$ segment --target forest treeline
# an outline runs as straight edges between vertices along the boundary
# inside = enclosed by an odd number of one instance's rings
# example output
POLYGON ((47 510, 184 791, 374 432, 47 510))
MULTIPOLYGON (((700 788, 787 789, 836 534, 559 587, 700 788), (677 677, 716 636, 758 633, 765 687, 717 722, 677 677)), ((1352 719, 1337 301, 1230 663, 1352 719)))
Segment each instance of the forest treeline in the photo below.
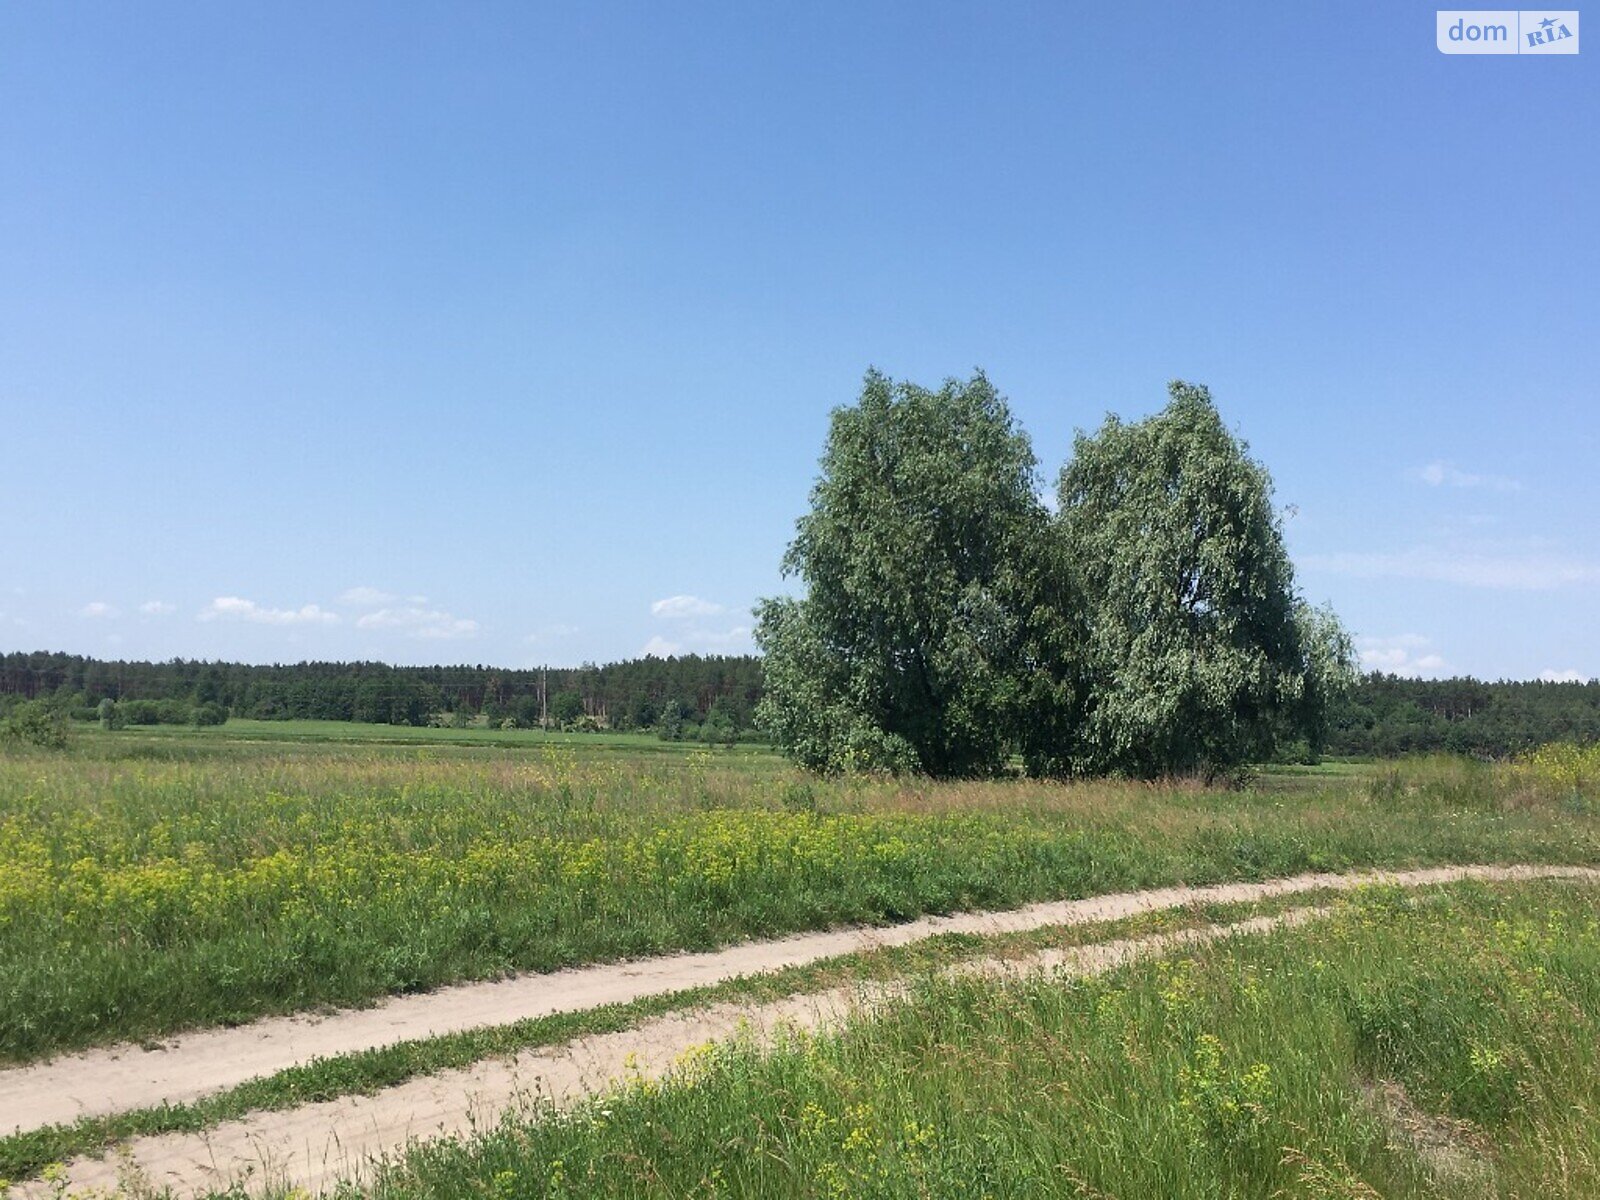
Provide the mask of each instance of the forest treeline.
POLYGON ((749 732, 762 681, 760 660, 753 656, 650 657, 603 665, 517 670, 475 665, 404 667, 370 662, 255 665, 181 660, 160 663, 104 660, 57 653, 16 653, 0 656, 0 698, 51 699, 79 719, 98 719, 102 699, 124 706, 149 702, 168 705, 159 723, 182 723, 206 705, 219 705, 232 717, 273 720, 314 719, 402 725, 464 724, 480 717, 497 726, 579 729, 654 730, 670 737, 689 735, 707 726, 721 739, 749 732))
POLYGON ((1429 681, 1370 672, 1359 679, 1348 695, 1333 708, 1325 751, 1336 756, 1392 757, 1411 753, 1445 751, 1500 758, 1550 742, 1567 741, 1590 743, 1600 741, 1600 681, 1578 682, 1515 681, 1484 682, 1467 676, 1429 681))
MULTIPOLYGON (((486 715, 497 724, 539 725, 541 682, 553 726, 671 731, 675 722, 683 735, 725 716, 735 732, 748 732, 762 685, 762 663, 757 656, 688 656, 549 669, 547 682, 539 670, 508 670, 482 666, 398 667, 375 663, 306 663, 270 666, 179 660, 159 663, 103 660, 58 653, 0 654, 0 708, 21 699, 49 699, 84 719, 97 719, 101 699, 164 706, 132 708, 135 725, 144 714, 169 723, 188 723, 202 706, 214 702, 232 716, 262 719, 323 719, 418 725, 486 715)), ((1393 756, 1415 752, 1450 751, 1499 758, 1552 740, 1600 741, 1600 683, 1486 682, 1467 677, 1425 681, 1372 672, 1360 678, 1347 696, 1334 704, 1325 751, 1334 756, 1393 756)))

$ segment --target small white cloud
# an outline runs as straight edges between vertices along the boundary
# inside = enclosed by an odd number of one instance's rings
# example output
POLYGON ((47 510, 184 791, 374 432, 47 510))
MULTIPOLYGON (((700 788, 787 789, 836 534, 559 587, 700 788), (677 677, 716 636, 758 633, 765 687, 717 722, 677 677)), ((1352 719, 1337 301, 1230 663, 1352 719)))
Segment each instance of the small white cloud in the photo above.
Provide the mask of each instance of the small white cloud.
POLYGON ((384 607, 398 604, 403 601, 410 605, 420 606, 427 604, 427 597, 417 595, 405 597, 376 588, 365 586, 358 586, 345 590, 338 599, 341 604, 356 607, 384 607))
POLYGON ((1520 481, 1499 475, 1467 473, 1442 460, 1436 460, 1414 470, 1413 475, 1427 485, 1435 487, 1446 486, 1457 488, 1478 488, 1506 492, 1522 490, 1520 481))
POLYGON ((1362 577, 1390 577, 1416 579, 1495 589, 1518 590, 1546 590, 1574 584, 1600 583, 1600 563, 1547 554, 1509 554, 1448 551, 1420 546, 1407 551, 1390 553, 1351 552, 1305 556, 1301 561, 1306 568, 1362 577))
POLYGON ((641 656, 670 657, 689 653, 708 654, 731 654, 750 653, 754 650, 750 627, 741 625, 724 631, 703 629, 692 629, 680 632, 674 641, 655 635, 640 652, 641 656))
POLYGON ((659 636, 653 636, 640 651, 640 657, 652 657, 663 658, 674 657, 682 653, 682 648, 680 644, 668 641, 659 636))
POLYGON ((120 615, 118 609, 109 603, 102 601, 94 601, 84 606, 80 610, 79 615, 85 618, 94 619, 113 619, 120 615))
POLYGON ((204 621, 224 619, 276 625, 308 625, 337 623, 339 616, 312 603, 295 610, 263 607, 250 600, 238 597, 217 597, 198 614, 198 619, 204 621))
POLYGON ((140 605, 139 609, 140 613, 149 616, 162 616, 169 615, 176 611, 176 605, 158 600, 149 600, 140 605))
POLYGON ((726 610, 722 605, 691 595, 676 595, 653 602, 650 610, 653 616, 664 619, 679 619, 722 615, 726 610))
POLYGON ((475 620, 456 617, 449 612, 412 606, 381 609, 362 616, 357 621, 358 628, 399 631, 410 637, 429 639, 454 639, 474 636, 478 631, 478 624, 475 620))
POLYGON ((1422 677, 1434 677, 1444 673, 1447 665, 1445 659, 1432 649, 1431 639, 1414 632, 1386 637, 1363 636, 1355 639, 1356 650, 1363 670, 1403 676, 1422 677))
POLYGON ((1538 677, 1541 681, 1557 683, 1588 683, 1593 677, 1575 669, 1566 669, 1560 670, 1548 669, 1540 672, 1538 677))

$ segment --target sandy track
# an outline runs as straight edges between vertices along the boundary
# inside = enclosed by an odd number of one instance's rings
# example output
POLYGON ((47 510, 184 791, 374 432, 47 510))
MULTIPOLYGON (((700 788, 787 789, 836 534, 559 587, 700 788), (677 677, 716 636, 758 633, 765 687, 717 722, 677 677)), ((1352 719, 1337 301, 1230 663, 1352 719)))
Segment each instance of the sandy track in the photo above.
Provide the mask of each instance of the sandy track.
POLYGON ((312 1059, 348 1053, 398 1042, 619 1002, 709 984, 876 947, 902 945, 941 933, 988 934, 1094 922, 1204 902, 1244 902, 1324 888, 1345 890, 1375 881, 1416 886, 1466 879, 1499 880, 1559 877, 1600 879, 1600 870, 1591 868, 1461 866, 1397 872, 1311 874, 1264 882, 1169 888, 1031 905, 1017 910, 924 918, 896 926, 835 930, 738 945, 720 951, 678 955, 449 987, 423 994, 388 999, 371 1008, 265 1020, 241 1027, 188 1033, 153 1051, 127 1044, 59 1058, 33 1066, 0 1071, 0 1130, 25 1130, 128 1109, 187 1101, 312 1059))
MULTIPOLYGON (((629 1078, 661 1075, 693 1047, 740 1032, 761 1042, 783 1027, 813 1029, 838 1020, 851 1011, 880 1003, 901 989, 891 985, 862 989, 839 989, 758 1006, 723 1005, 651 1019, 632 1028, 420 1078, 368 1097, 352 1096, 278 1113, 259 1113, 200 1134, 177 1134, 135 1139, 114 1159, 79 1159, 68 1165, 68 1184, 74 1189, 113 1188, 123 1173, 181 1196, 202 1193, 242 1178, 320 1189, 339 1178, 359 1177, 372 1156, 400 1151, 411 1140, 469 1132, 507 1111, 535 1102, 568 1103, 629 1078)), ((1032 907, 1014 912, 938 919, 883 930, 811 935, 721 952, 564 973, 603 991, 631 971, 673 980, 672 965, 709 959, 703 970, 724 969, 743 952, 839 953, 816 948, 837 937, 855 938, 855 945, 884 945, 957 929, 990 932, 1096 920, 1200 901, 1242 901, 1320 888, 1346 889, 1375 880, 1416 886, 1469 878, 1501 880, 1557 877, 1600 879, 1600 871, 1585 868, 1471 867, 1341 876, 1304 876, 1261 884, 1152 891, 1032 907)), ((1042 953, 1017 960, 979 960, 956 970, 994 973, 1048 970, 1080 975, 1104 972, 1134 958, 1236 934, 1257 933, 1313 918, 1326 910, 1302 909, 1227 925, 1042 953)), ((22 1200, 49 1195, 46 1186, 37 1182, 16 1190, 22 1200)), ((346 1017, 336 1015, 317 1024, 336 1025, 346 1017)), ((448 989, 473 994, 483 988, 448 989)), ((226 1031, 234 1036, 260 1030, 226 1031)))
MULTIPOLYGON (((229 1122, 203 1134, 171 1134, 132 1140, 121 1160, 79 1159, 67 1166, 71 1189, 113 1189, 124 1172, 146 1185, 184 1198, 236 1182, 297 1186, 312 1193, 369 1171, 371 1156, 398 1153, 410 1141, 471 1132, 522 1106, 570 1104, 631 1079, 658 1077, 671 1071, 686 1053, 713 1040, 737 1036, 768 1044, 779 1030, 815 1030, 904 993, 904 987, 893 984, 831 990, 746 1008, 727 1004, 651 1019, 631 1029, 577 1039, 563 1047, 529 1052, 413 1080, 368 1097, 353 1096, 229 1122)), ((1323 916, 1328 909, 1302 908, 1279 915, 1137 939, 1125 939, 1012 959, 984 959, 954 967, 949 973, 1016 976, 1037 970, 1079 976, 1103 973, 1137 958, 1235 935, 1256 934, 1323 916)), ((20 1200, 46 1200, 48 1186, 38 1182, 16 1189, 20 1200)))

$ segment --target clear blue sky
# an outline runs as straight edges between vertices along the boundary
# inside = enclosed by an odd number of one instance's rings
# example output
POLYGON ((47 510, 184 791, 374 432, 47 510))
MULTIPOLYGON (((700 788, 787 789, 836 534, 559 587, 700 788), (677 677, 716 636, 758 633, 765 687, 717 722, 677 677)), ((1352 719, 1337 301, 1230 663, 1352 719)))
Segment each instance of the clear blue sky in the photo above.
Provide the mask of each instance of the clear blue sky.
POLYGON ((0 444, 4 444, 0 649, 60 649, 106 656, 573 664, 658 649, 747 650, 750 603, 785 587, 776 566, 812 482, 830 408, 853 399, 867 365, 929 384, 980 365, 1009 397, 1052 479, 1077 428, 1157 409, 1172 376, 1202 381, 1275 476, 1304 592, 1340 611, 1372 665, 1428 674, 1600 676, 1600 80, 1600 42, 1576 57, 1446 57, 1435 49, 1434 8, 1408 4, 1116 5, 271 5, 50 3, 0 9, 0 444))

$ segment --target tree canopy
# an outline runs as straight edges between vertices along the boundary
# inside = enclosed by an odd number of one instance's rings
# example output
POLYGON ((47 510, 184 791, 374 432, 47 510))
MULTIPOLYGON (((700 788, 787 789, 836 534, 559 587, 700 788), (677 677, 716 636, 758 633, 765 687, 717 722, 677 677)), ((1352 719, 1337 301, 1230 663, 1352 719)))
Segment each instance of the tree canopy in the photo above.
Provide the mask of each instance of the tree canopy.
POLYGON ((804 598, 764 601, 756 635, 766 654, 766 691, 757 715, 779 747, 810 769, 915 769, 938 775, 989 774, 1016 752, 1038 774, 1216 772, 1268 755, 1285 739, 1319 746, 1329 705, 1350 678, 1350 644, 1331 612, 1311 609, 1298 595, 1274 508, 1269 475, 1226 428, 1204 388, 1177 382, 1162 413, 1132 425, 1110 417, 1095 435, 1080 434, 1060 478, 1055 516, 1038 499, 1032 446, 984 375, 932 391, 870 372, 857 404, 834 412, 818 481, 783 566, 807 585, 804 598))
POLYGON ((1075 770, 1143 775, 1220 769, 1268 756, 1284 734, 1319 742, 1328 692, 1337 689, 1352 655, 1333 614, 1313 611, 1297 595, 1267 472, 1225 426, 1205 388, 1177 381, 1169 385, 1169 404, 1159 414, 1130 425, 1110 416, 1095 436, 1080 434, 1059 481, 1057 530, 1077 581, 1084 617, 1085 708, 1068 762, 1075 770))
POLYGON ((1000 768, 1011 748, 1031 546, 1045 535, 1046 515, 1035 494, 1033 449, 983 374, 932 391, 869 372, 857 404, 834 411, 813 500, 782 563, 808 587, 805 598, 766 600, 759 606, 757 639, 765 654, 766 693, 757 715, 782 749, 812 769, 915 769, 938 775, 988 774, 1000 768))

